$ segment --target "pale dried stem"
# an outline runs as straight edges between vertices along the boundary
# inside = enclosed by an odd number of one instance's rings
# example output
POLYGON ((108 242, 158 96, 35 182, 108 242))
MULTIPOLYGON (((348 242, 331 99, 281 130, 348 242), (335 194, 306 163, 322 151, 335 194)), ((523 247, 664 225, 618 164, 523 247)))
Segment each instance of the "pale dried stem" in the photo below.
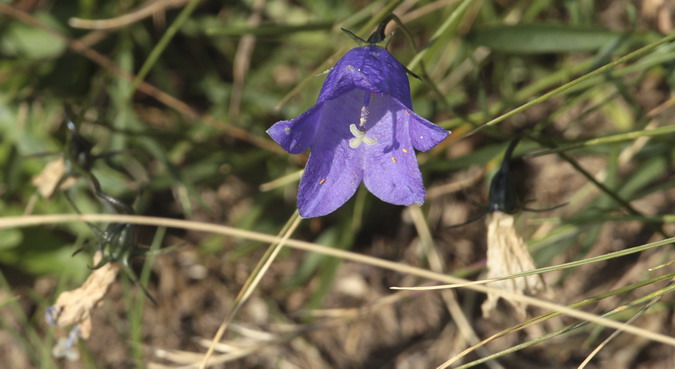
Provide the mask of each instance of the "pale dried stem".
POLYGON ((663 102, 646 113, 646 116, 650 118, 654 118, 662 113, 666 110, 674 106, 675 106, 675 97, 672 97, 667 100, 663 102))
MULTIPOLYGON (((251 56, 255 47, 256 41, 256 36, 252 34, 247 34, 242 37, 237 47, 233 64, 233 83, 229 109, 229 117, 232 122, 236 122, 239 118, 241 105, 243 96, 246 77, 250 66, 251 56)), ((266 0, 256 0, 253 6, 253 11, 248 20, 247 27, 254 28, 260 24, 266 0)))
MULTIPOLYGON (((248 330, 238 326, 239 334, 248 331, 247 337, 255 337, 255 342, 249 343, 234 342, 230 344, 226 342, 216 344, 214 349, 221 354, 210 357, 209 364, 220 364, 232 361, 258 353, 263 349, 276 345, 284 344, 294 338, 312 331, 333 328, 337 326, 343 326, 348 323, 361 319, 399 301, 415 294, 408 291, 401 291, 383 297, 372 303, 359 308, 314 310, 310 312, 312 317, 325 319, 319 322, 305 325, 293 326, 285 329, 282 336, 266 332, 248 330)), ((199 368, 199 363, 194 363, 201 359, 202 355, 197 353, 177 350, 171 350, 155 349, 156 356, 183 365, 180 369, 195 369, 199 368)), ((173 366, 169 367, 154 363, 150 363, 149 367, 154 369, 165 368, 177 369, 173 366)), ((203 346, 208 347, 212 344, 212 340, 201 339, 198 343, 203 346)), ((236 325, 231 325, 233 331, 236 325)))
POLYGON ((85 47, 89 47, 90 48, 101 41, 111 33, 112 32, 106 31, 92 31, 85 35, 80 38, 79 40, 85 47))
MULTIPOLYGON (((420 207, 414 206, 408 208, 412 219, 420 238, 420 242, 426 253, 429 265, 432 271, 439 273, 444 273, 445 269, 444 264, 436 247, 431 233, 420 207)), ((452 289, 441 290, 441 295, 446 305, 447 310, 455 322, 466 343, 470 345, 475 345, 481 341, 473 328, 469 320, 464 313, 457 300, 456 294, 452 289)), ((503 367, 498 361, 491 361, 487 364, 492 368, 499 369, 503 369, 503 367)), ((479 353, 486 355, 484 348, 479 348, 479 353)))
POLYGON ((460 178, 451 182, 429 188, 427 191, 426 199, 429 200, 449 194, 458 192, 471 187, 480 181, 484 174, 484 169, 477 169, 475 170, 471 170, 460 178))
POLYGON ((424 5, 412 11, 408 12, 404 14, 399 17, 403 23, 408 23, 413 21, 428 14, 435 12, 451 4, 460 1, 458 0, 437 0, 437 1, 424 5))
POLYGON ((275 238, 265 254, 248 278, 235 300, 234 305, 225 318, 215 335, 210 346, 203 359, 199 367, 201 369, 205 369, 208 365, 212 365, 209 360, 215 349, 215 345, 220 341, 226 332, 228 327, 232 322, 234 318, 243 305, 248 299, 258 285, 269 268, 300 223, 301 219, 297 210, 280 233, 280 237, 275 238))
MULTIPOLYGON (((605 347, 615 338, 623 331, 619 329, 615 331, 595 348, 585 359, 578 367, 578 369, 584 369, 589 362, 605 347)), ((627 321, 626 324, 632 324, 648 310, 660 300, 662 296, 657 296, 640 309, 640 310, 627 321)), ((675 283, 675 278, 670 281, 671 285, 674 281, 675 283)))
POLYGON ((124 27, 139 21, 152 15, 166 10, 172 8, 181 7, 191 0, 159 0, 155 1, 151 1, 128 13, 114 18, 98 20, 93 20, 71 17, 67 23, 74 28, 94 30, 110 30, 124 27))
MULTIPOLYGON (((279 239, 276 236, 219 225, 201 222, 157 217, 137 216, 114 214, 56 214, 54 215, 41 215, 0 218, 0 229, 32 226, 70 222, 111 222, 160 226, 212 233, 269 243, 279 239)), ((669 345, 675 346, 675 338, 629 325, 565 306, 553 303, 545 300, 479 285, 469 284, 466 288, 483 293, 493 293, 505 298, 521 302, 547 310, 555 311, 578 319, 617 329, 624 329, 626 332, 669 345)), ((299 240, 288 239, 284 245, 300 250, 319 253, 325 255, 381 268, 445 283, 458 284, 465 284, 470 282, 464 279, 382 259, 299 240)))
POLYGON ((262 184, 258 187, 261 192, 265 192, 286 186, 300 180, 304 172, 304 168, 300 170, 296 171, 262 184))

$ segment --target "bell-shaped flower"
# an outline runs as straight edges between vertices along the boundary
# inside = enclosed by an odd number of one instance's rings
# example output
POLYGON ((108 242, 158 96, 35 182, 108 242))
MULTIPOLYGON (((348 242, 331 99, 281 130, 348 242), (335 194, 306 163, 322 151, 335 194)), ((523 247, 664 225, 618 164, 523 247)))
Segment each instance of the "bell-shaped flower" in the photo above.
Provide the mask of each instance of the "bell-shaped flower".
POLYGON ((294 120, 277 122, 266 132, 289 153, 298 154, 311 147, 310 155, 298 190, 298 207, 300 215, 305 218, 325 215, 334 211, 351 198, 362 180, 368 190, 383 201, 398 205, 423 204, 425 191, 414 150, 427 151, 445 139, 449 132, 413 113, 407 69, 385 49, 374 45, 353 48, 334 66, 324 83, 316 104, 294 120))

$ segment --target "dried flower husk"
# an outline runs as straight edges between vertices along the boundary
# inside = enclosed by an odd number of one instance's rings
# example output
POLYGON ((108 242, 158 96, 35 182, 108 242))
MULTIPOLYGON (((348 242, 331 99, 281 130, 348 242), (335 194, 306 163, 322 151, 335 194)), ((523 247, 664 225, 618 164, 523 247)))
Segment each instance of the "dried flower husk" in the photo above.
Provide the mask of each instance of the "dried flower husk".
MULTIPOLYGON (((488 230, 487 241, 487 279, 498 278, 536 269, 533 259, 524 241, 515 229, 513 216, 499 211, 489 212, 486 218, 486 222, 488 230)), ((540 274, 494 282, 491 287, 517 293, 523 293, 533 295, 545 290, 545 284, 540 274)), ((500 296, 493 294, 488 294, 487 299, 482 306, 483 317, 488 317, 496 307, 500 296)), ((524 317, 526 304, 520 302, 504 299, 513 306, 519 316, 524 317)))

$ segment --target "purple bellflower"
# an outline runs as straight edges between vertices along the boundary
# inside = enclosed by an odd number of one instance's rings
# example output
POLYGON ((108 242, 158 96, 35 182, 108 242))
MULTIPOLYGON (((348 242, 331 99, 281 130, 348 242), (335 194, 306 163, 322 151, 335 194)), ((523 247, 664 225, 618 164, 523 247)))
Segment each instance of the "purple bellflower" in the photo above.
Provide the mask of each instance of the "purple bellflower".
POLYGON ((451 133, 413 113, 407 69, 384 48, 374 45, 353 48, 339 60, 327 77, 315 105, 293 120, 276 122, 267 132, 280 146, 290 153, 299 154, 311 146, 311 152, 298 189, 298 207, 300 215, 305 218, 321 216, 333 212, 351 198, 362 180, 368 190, 383 201, 397 205, 423 204, 425 191, 414 150, 427 151, 442 141, 451 133))

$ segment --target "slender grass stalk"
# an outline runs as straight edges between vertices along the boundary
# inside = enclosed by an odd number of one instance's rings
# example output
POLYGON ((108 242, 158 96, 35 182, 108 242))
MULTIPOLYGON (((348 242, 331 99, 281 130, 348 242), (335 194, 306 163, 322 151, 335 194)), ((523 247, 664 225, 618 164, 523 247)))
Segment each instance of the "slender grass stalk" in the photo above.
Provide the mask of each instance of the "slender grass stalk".
MULTIPOLYGON (((459 354, 440 365, 437 369, 442 369, 446 368, 478 348, 483 346, 492 341, 508 334, 513 333, 555 317, 560 316, 559 312, 550 312, 538 316, 501 331, 485 339, 478 344, 468 348, 459 354)), ((509 348, 499 352, 464 365, 465 367, 474 366, 485 362, 532 346, 584 326, 589 322, 579 322, 549 333, 524 343, 510 347, 509 348)), ((675 273, 671 273, 665 275, 652 278, 597 295, 569 305, 568 306, 572 308, 579 308, 602 300, 609 297, 629 292, 639 288, 673 278, 675 273)), ((647 296, 639 298, 631 303, 637 305, 654 297, 654 293, 647 296)), ((602 315, 604 317, 625 309, 625 304, 602 315)), ((673 289, 669 288, 664 294, 669 292, 673 289)))
MULTIPOLYGON (((573 158, 564 152, 557 152, 559 157, 564 160, 596 187, 625 209, 629 214, 636 216, 645 216, 627 201, 622 198, 618 193, 609 188, 609 186, 601 182, 585 169, 573 158)), ((670 237, 663 229, 662 224, 655 224, 647 223, 647 225, 655 231, 659 233, 664 237, 670 237)), ((529 134, 525 135, 530 139, 543 145, 555 149, 557 145, 545 141, 529 134)))
MULTIPOLYGON (((583 369, 595 356, 601 350, 622 332, 621 330, 616 330, 592 351, 584 360, 579 366, 578 369, 583 369)), ((648 310, 656 304, 664 294, 673 291, 667 287, 664 290, 668 290, 657 295, 643 307, 632 317, 625 324, 632 324, 648 310)), ((670 288, 673 285, 673 281, 671 279, 670 288)), ((624 309, 624 305, 619 308, 624 309)))
POLYGON ((162 36, 149 55, 139 71, 133 79, 131 89, 128 95, 130 99, 141 82, 142 82, 155 64, 162 53, 176 34, 181 28, 200 2, 200 0, 191 0, 183 9, 162 36))
POLYGON ((216 333, 209 348, 201 362, 200 369, 205 369, 209 362, 209 359, 213 353, 216 345, 221 339, 237 313, 248 299, 258 285, 264 275, 278 255, 281 250, 296 229, 302 219, 299 215, 297 209, 280 232, 278 237, 274 240, 247 279, 244 285, 235 299, 234 304, 216 333))
MULTIPOLYGON (((281 109, 285 104, 305 87, 311 80, 315 76, 320 74, 324 71, 332 66, 338 58, 348 50, 348 47, 342 47, 322 63, 311 73, 300 82, 290 91, 275 105, 274 109, 277 110, 281 109)), ((386 17, 393 12, 394 9, 404 1, 401 0, 394 0, 388 2, 386 6, 382 7, 380 11, 373 17, 362 27, 359 29, 358 34, 362 34, 373 28, 378 24, 386 17)))
MULTIPOLYGON (((446 271, 441 257, 438 251, 428 224, 420 207, 410 207, 409 209, 413 223, 419 236, 421 246, 422 246, 427 257, 427 261, 430 269, 441 274, 446 271)), ((450 290, 443 290, 441 293, 448 312, 457 326, 465 341, 470 344, 475 344, 479 342, 479 336, 475 331, 470 321, 459 304, 456 293, 450 290)), ((495 361, 490 367, 494 369, 503 369, 503 365, 495 361)))
POLYGON ((436 31, 432 36, 427 46, 418 52, 408 64, 407 68, 411 70, 415 69, 422 61, 431 46, 442 37, 453 34, 457 29, 464 15, 474 1, 475 0, 463 0, 451 13, 440 27, 438 27, 436 31))
POLYGON ((318 22, 314 23, 296 24, 272 25, 261 25, 253 27, 246 26, 238 27, 226 26, 228 27, 213 27, 205 29, 205 33, 210 36, 242 36, 246 35, 265 36, 270 36, 287 35, 291 33, 313 31, 324 30, 329 30, 333 27, 333 22, 318 22))
MULTIPOLYGON (((143 324, 143 311, 147 297, 143 294, 137 294, 132 300, 132 307, 129 312, 130 328, 130 336, 132 355, 135 365, 140 368, 144 367, 143 346, 143 337, 142 332, 143 324)), ((159 227, 156 232, 144 262, 140 275, 137 282, 147 288, 152 268, 156 257, 156 253, 160 248, 164 240, 166 229, 165 227, 159 227)))
POLYGON ((485 284, 505 280, 526 277, 532 275, 567 269, 620 257, 675 243, 675 237, 654 242, 593 257, 547 267, 538 268, 534 270, 502 277, 498 278, 481 280, 468 282, 464 284, 455 284, 419 287, 396 287, 393 289, 408 290, 439 290, 453 288, 465 287, 469 285, 474 285, 485 284))
POLYGON ((647 129, 613 135, 591 139, 585 141, 567 145, 534 153, 528 155, 528 157, 537 157, 550 154, 563 152, 575 149, 620 142, 624 141, 633 140, 642 137, 651 137, 675 133, 675 125, 670 125, 651 129, 647 129))
MULTIPOLYGON (((0 329, 6 331, 15 339, 15 343, 23 349, 34 364, 46 369, 57 368, 55 361, 51 355, 51 345, 47 344, 53 341, 51 334, 45 335, 38 332, 35 325, 29 323, 29 319, 19 303, 19 299, 9 299, 2 302, 7 304, 7 307, 17 319, 18 326, 24 329, 18 329, 14 324, 8 323, 4 319, 0 319, 0 329)), ((7 291, 8 295, 12 292, 10 286, 3 272, 0 270, 0 291, 7 291)))
POLYGON ((599 68, 575 79, 518 107, 487 122, 467 134, 467 136, 472 135, 486 127, 494 126, 513 116, 518 114, 527 109, 562 93, 574 87, 583 82, 600 75, 622 64, 634 59, 642 56, 651 51, 659 46, 669 42, 675 40, 675 32, 655 42, 649 44, 599 68))
MULTIPOLYGON (((278 242, 278 237, 233 228, 225 226, 192 221, 153 217, 106 214, 68 214, 64 215, 29 216, 0 218, 0 229, 5 228, 77 221, 84 221, 95 222, 99 221, 151 225, 189 229, 246 238, 266 242, 278 242)), ((482 293, 492 293, 500 297, 558 312, 583 320, 587 320, 597 324, 618 329, 623 329, 627 332, 656 341, 675 346, 675 338, 599 317, 595 315, 539 299, 479 285, 469 285, 465 287, 482 293)), ((442 282, 458 284, 466 284, 467 280, 444 274, 368 256, 297 240, 285 239, 283 245, 307 251, 316 252, 395 271, 400 273, 409 274, 442 282)), ((268 249, 267 255, 272 255, 278 247, 268 249)), ((223 324, 222 328, 223 334, 227 324, 223 324)), ((242 291, 241 296, 248 296, 242 291)), ((267 261, 272 262, 268 256, 267 261)))

